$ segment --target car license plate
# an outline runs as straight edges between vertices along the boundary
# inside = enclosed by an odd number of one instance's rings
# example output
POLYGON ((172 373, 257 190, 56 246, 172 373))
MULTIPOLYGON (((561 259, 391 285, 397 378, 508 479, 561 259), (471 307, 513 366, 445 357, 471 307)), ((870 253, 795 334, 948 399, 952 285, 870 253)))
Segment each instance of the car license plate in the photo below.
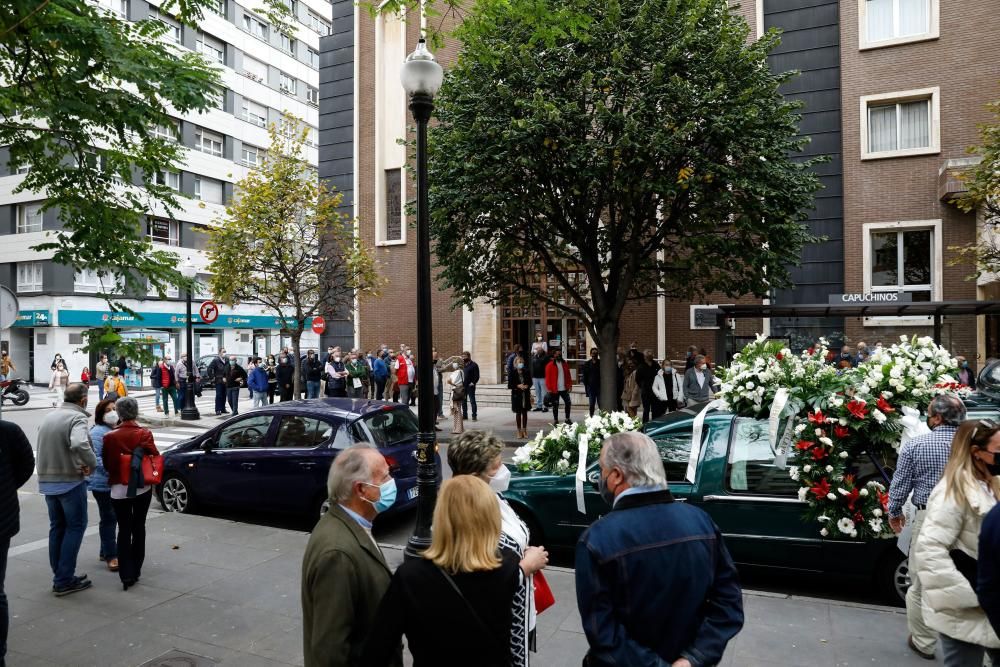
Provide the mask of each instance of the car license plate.
POLYGON ((407 494, 409 501, 417 497, 419 492, 419 487, 415 486, 408 490, 407 494))

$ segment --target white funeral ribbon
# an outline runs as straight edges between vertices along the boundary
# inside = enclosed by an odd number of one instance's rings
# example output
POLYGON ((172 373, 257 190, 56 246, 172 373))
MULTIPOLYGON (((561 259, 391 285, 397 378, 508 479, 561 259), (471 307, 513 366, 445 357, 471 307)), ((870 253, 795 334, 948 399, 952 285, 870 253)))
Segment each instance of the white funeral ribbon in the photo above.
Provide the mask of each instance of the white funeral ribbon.
MULTIPOLYGON (((770 409, 768 429, 769 437, 769 443, 772 449, 778 444, 778 430, 780 419, 789 398, 789 391, 785 388, 779 388, 776 393, 770 409)), ((777 450, 774 462, 775 467, 782 469, 786 468, 787 452, 787 447, 783 446, 777 450)), ((781 437, 781 442, 784 443, 785 438, 781 437)))
POLYGON ((705 407, 694 419, 692 433, 692 443, 685 479, 693 484, 695 481, 697 466, 699 460, 704 422, 706 416, 709 411, 720 409, 724 407, 725 401, 717 399, 708 403, 705 407))
POLYGON ((586 480, 587 456, 588 456, 589 442, 587 435, 581 435, 578 439, 578 463, 575 482, 576 490, 577 509, 581 513, 586 513, 585 506, 584 489, 583 485, 586 480))

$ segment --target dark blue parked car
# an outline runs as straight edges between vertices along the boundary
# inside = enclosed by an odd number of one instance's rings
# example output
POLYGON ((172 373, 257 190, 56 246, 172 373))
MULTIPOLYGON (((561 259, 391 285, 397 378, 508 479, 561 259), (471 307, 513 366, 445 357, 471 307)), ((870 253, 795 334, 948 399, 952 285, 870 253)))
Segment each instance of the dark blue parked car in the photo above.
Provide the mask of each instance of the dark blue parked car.
POLYGON ((191 512, 198 504, 262 509, 311 515, 318 518, 327 496, 327 479, 330 466, 339 451, 356 443, 370 443, 385 456, 398 488, 397 500, 388 512, 394 512, 416 506, 416 469, 417 419, 407 407, 386 402, 343 398, 326 398, 278 403, 238 415, 192 439, 178 444, 164 454, 164 481, 157 491, 161 504, 166 511, 191 512))

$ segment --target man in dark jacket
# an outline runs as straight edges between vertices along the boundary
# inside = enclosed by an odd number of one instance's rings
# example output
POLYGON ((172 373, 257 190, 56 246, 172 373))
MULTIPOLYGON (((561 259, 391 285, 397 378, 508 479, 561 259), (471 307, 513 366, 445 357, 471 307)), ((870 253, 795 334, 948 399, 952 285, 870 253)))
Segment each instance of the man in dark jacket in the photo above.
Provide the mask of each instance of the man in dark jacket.
POLYGON ((987 515, 982 524, 979 537, 978 570, 978 582, 977 589, 978 601, 985 612, 995 632, 1000 634, 1000 504, 997 504, 987 515))
POLYGON ((320 384, 322 377, 324 366, 316 354, 313 350, 309 350, 305 358, 302 362, 302 373, 305 380, 306 388, 306 399, 319 398, 320 384))
POLYGON ((599 352, 597 348, 590 349, 590 359, 583 364, 581 371, 581 378, 589 404, 589 413, 592 417, 595 412, 595 408, 599 402, 601 382, 599 352))
POLYGON ((229 358, 229 366, 225 378, 225 383, 228 390, 228 402, 233 415, 238 414, 239 393, 241 389, 247 386, 248 377, 245 369, 238 364, 237 358, 234 355, 229 358))
POLYGON ((643 412, 642 422, 645 423, 649 421, 652 415, 654 401, 656 400, 653 390, 653 385, 658 369, 652 351, 648 349, 644 351, 641 359, 636 368, 636 381, 640 389, 643 412))
POLYGON ((0 665, 4 664, 7 641, 9 621, 8 603, 4 587, 7 559, 11 538, 19 532, 19 503, 16 491, 26 483, 33 473, 35 463, 33 453, 29 442, 21 428, 12 422, 0 420, 0 665))
POLYGON ((583 663, 592 667, 611 665, 672 665, 676 667, 699 667, 720 663, 727 644, 743 626, 742 596, 735 568, 717 527, 703 510, 675 501, 668 488, 662 462, 655 443, 643 433, 618 433, 604 440, 600 458, 600 494, 613 510, 590 526, 582 535, 576 547, 576 584, 579 612, 590 649, 583 663))
POLYGON ((280 401, 285 401, 292 400, 293 395, 295 370, 294 372, 293 356, 284 352, 280 355, 276 372, 278 389, 280 396, 280 401))
POLYGON ((544 397, 546 393, 545 380, 545 372, 549 357, 546 349, 537 345, 531 359, 531 369, 533 384, 535 395, 535 406, 532 411, 535 412, 546 412, 547 408, 544 405, 544 397))
MULTIPOLYGON (((371 532, 372 521, 391 501, 390 492, 394 498, 395 485, 384 457, 368 445, 358 445, 345 450, 335 458, 328 479, 328 493, 332 505, 313 530, 304 553, 301 586, 304 662, 305 667, 353 667, 361 664, 360 657, 366 639, 370 633, 379 603, 388 589, 392 574, 371 532)), ((391 662, 392 667, 403 665, 400 647, 391 662)))
POLYGON ((206 370, 207 376, 213 383, 215 387, 215 415, 229 414, 226 408, 226 402, 227 396, 225 379, 228 372, 228 362, 225 349, 222 349, 217 357, 212 360, 206 370))
POLYGON ((471 404, 473 422, 477 420, 477 405, 475 391, 480 378, 480 370, 478 365, 475 361, 471 360, 471 353, 467 351, 463 351, 463 382, 466 392, 466 396, 462 402, 463 420, 468 419, 468 408, 470 402, 471 404))

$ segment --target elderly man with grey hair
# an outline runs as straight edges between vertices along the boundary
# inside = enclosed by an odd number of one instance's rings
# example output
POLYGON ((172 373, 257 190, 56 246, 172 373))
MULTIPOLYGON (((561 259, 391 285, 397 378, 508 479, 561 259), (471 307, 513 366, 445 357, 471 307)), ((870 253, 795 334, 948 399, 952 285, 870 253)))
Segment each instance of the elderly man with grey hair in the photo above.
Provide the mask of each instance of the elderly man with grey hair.
POLYGON ((629 432, 612 435, 603 441, 600 459, 601 476, 599 486, 602 497, 613 510, 595 523, 582 535, 576 549, 576 585, 579 611, 590 648, 583 664, 592 667, 608 665, 671 665, 675 667, 699 667, 720 663, 727 644, 743 626, 742 595, 734 565, 717 527, 703 510, 676 502, 668 489, 662 461, 654 442, 643 433, 629 432))
POLYGON ((88 414, 86 410, 88 387, 81 383, 70 383, 64 391, 62 404, 47 415, 39 428, 37 440, 37 468, 39 493, 45 497, 50 522, 49 539, 49 560, 53 575, 53 591, 59 597, 90 588, 91 583, 85 574, 77 576, 75 572, 78 554, 88 522, 85 477, 96 467, 97 459, 93 450, 88 428, 88 414))
MULTIPOLYGON (((916 544, 926 513, 926 505, 931 492, 942 476, 951 451, 951 444, 958 427, 966 417, 965 404, 954 395, 941 394, 932 399, 927 409, 927 424, 931 432, 911 439, 901 447, 889 490, 888 511, 890 525, 895 532, 900 532, 905 522, 902 512, 903 506, 912 492, 911 501, 916 510, 911 531, 911 544, 916 544)), ((933 660, 938 634, 924 623, 921 598, 923 589, 915 576, 907 592, 906 601, 909 636, 907 646, 921 658, 933 660)), ((916 571, 915 552, 911 549, 909 555, 909 571, 916 571)))
MULTIPOLYGON (((329 473, 328 486, 331 509, 318 522, 311 535, 304 556, 301 588, 305 667, 350 667, 360 664, 360 656, 380 602, 389 586, 392 574, 371 532, 372 522, 378 513, 392 505, 396 494, 396 488, 385 458, 375 449, 367 445, 355 445, 341 452, 336 458, 329 473)), ((401 646, 392 664, 402 665, 401 646)))

